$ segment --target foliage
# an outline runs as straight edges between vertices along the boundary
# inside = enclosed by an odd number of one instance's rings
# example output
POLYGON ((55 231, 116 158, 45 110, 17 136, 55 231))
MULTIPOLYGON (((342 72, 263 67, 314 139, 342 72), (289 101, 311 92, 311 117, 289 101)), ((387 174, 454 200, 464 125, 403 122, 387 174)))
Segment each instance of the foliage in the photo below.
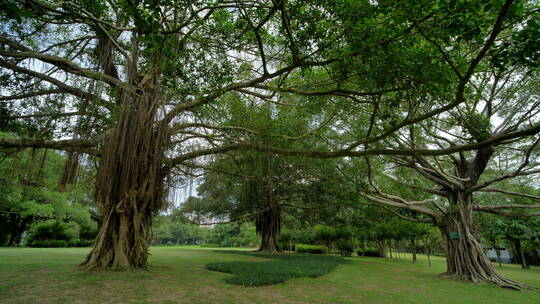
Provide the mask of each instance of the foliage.
POLYGON ((210 232, 208 236, 208 242, 223 247, 234 247, 249 246, 253 247, 257 243, 259 239, 256 234, 254 226, 246 223, 228 223, 226 224, 219 224, 214 226, 210 232))
POLYGON ((354 250, 354 245, 352 241, 350 240, 339 240, 337 244, 337 248, 338 248, 342 256, 347 257, 351 257, 352 253, 354 250))
POLYGON ((381 257, 379 249, 375 248, 365 248, 363 249, 358 249, 357 251, 357 255, 360 256, 377 257, 381 257))
POLYGON ((295 247, 296 252, 301 253, 302 253, 323 254, 328 252, 328 248, 326 246, 320 245, 297 244, 296 243, 295 247))
POLYGON ((171 215, 154 216, 154 224, 151 242, 154 244, 161 244, 188 245, 203 244, 207 242, 210 233, 210 229, 198 226, 188 222, 184 217, 173 211, 171 215))
POLYGON ((75 221, 67 222, 52 220, 48 220, 43 222, 38 222, 32 225, 25 239, 25 245, 32 247, 86 247, 92 244, 92 242, 97 232, 96 227, 86 226, 81 226, 75 221))
MULTIPOLYGON (((44 221, 62 223, 66 221, 73 231, 74 238, 79 239, 78 230, 82 229, 82 239, 89 240, 95 236, 96 223, 92 220, 89 211, 91 201, 89 194, 90 190, 84 184, 68 192, 58 191, 58 185, 65 160, 65 156, 54 151, 28 149, 15 153, 8 154, 0 163, 0 220, 0 245, 16 245, 20 242, 20 238, 25 231, 35 229, 41 229, 40 222, 44 221)), ((70 238, 59 238, 68 241, 70 238)), ((88 170, 83 167, 81 171, 88 170)))
POLYGON ((248 286, 261 286, 274 284, 284 282, 291 278, 311 277, 313 278, 321 276, 335 269, 338 265, 346 263, 347 261, 338 257, 332 256, 325 256, 289 254, 280 254, 276 255, 237 251, 228 251, 228 253, 252 256, 257 257, 271 259, 270 261, 256 262, 233 262, 211 263, 206 265, 207 269, 221 272, 230 273, 234 275, 225 279, 226 283, 248 286))

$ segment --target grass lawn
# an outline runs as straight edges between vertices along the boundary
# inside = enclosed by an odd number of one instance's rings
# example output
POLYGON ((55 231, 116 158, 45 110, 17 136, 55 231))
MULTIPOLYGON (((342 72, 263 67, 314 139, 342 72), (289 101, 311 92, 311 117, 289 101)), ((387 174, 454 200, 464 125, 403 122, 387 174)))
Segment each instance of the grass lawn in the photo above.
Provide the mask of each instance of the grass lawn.
MULTIPOLYGON (((490 303, 540 303, 540 290, 519 292, 500 288, 490 284, 479 285, 443 280, 436 276, 446 268, 443 258, 433 258, 433 267, 427 267, 427 261, 423 255, 415 266, 408 260, 388 260, 377 258, 360 257, 346 258, 351 262, 341 263, 328 273, 316 278, 309 277, 289 278, 283 283, 259 287, 246 287, 226 283, 234 274, 212 271, 205 268, 210 262, 233 266, 237 262, 258 262, 265 263, 276 260, 253 254, 240 254, 208 248, 184 247, 152 247, 149 271, 105 272, 85 272, 76 270, 75 266, 82 261, 89 248, 39 249, 35 248, 0 248, 0 303, 7 303, 490 303)), ((508 277, 540 288, 540 267, 524 271, 516 265, 504 265, 500 272, 508 277)))

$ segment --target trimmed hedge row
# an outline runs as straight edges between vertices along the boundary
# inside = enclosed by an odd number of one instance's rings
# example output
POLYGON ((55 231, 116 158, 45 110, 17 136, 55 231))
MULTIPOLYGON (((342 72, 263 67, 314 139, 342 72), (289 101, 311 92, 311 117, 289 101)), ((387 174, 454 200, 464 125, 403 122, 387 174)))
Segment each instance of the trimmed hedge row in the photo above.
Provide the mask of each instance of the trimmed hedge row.
POLYGON ((52 239, 54 240, 35 240, 27 245, 30 247, 48 248, 63 247, 89 247, 93 245, 93 241, 85 240, 74 240, 70 241, 60 240, 56 240, 52 239))
POLYGON ((296 244, 295 248, 296 252, 301 253, 321 254, 323 254, 327 252, 328 250, 326 246, 318 245, 297 244, 296 244))

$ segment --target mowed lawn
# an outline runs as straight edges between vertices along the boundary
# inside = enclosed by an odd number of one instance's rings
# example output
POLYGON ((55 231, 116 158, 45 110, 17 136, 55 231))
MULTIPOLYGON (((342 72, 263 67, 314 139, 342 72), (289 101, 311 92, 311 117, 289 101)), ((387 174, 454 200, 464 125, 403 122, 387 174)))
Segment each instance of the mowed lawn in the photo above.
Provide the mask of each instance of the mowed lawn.
MULTIPOLYGON (((0 303, 7 303, 490 303, 540 303, 540 291, 517 291, 502 289, 490 284, 477 285, 439 279, 437 275, 445 270, 444 258, 434 258, 432 267, 428 267, 424 256, 420 256, 420 261, 414 265, 408 260, 402 260, 360 257, 347 258, 351 262, 338 265, 332 272, 317 278, 292 278, 283 283, 260 287, 245 287, 226 283, 225 279, 232 275, 204 269, 206 264, 220 262, 251 261, 267 261, 267 259, 250 255, 236 254, 209 248, 181 247, 152 247, 151 251, 150 268, 146 271, 108 272, 86 272, 77 270, 76 266, 88 252, 89 248, 36 249, 32 248, 0 248, 0 303)), ((516 265, 504 265, 500 272, 508 277, 540 288, 540 267, 534 267, 529 270, 522 270, 516 265)))

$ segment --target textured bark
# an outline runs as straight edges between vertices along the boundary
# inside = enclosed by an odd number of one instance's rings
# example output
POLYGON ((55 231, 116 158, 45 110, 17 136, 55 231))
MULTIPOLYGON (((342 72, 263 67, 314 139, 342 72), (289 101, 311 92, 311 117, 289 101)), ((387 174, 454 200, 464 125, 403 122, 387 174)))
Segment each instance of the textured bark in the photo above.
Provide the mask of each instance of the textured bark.
POLYGON ((257 231, 261 236, 261 243, 258 251, 264 252, 275 253, 279 252, 278 240, 279 236, 280 228, 280 209, 278 205, 274 202, 271 206, 260 214, 257 218, 256 223, 256 227, 257 231))
POLYGON ((280 231, 281 219, 281 209, 278 202, 275 200, 273 192, 274 192, 272 163, 272 156, 269 152, 267 155, 266 182, 266 189, 264 199, 263 210, 257 215, 256 222, 256 232, 261 235, 261 243, 258 251, 271 253, 275 253, 279 252, 278 240, 280 231))
POLYGON ((103 156, 99 167, 96 185, 96 200, 99 205, 103 220, 100 230, 96 238, 94 247, 85 261, 80 265, 86 269, 96 269, 141 268, 147 265, 148 250, 147 239, 152 217, 162 206, 163 189, 165 173, 161 165, 166 141, 166 128, 162 125, 156 125, 155 118, 157 114, 158 103, 156 90, 151 88, 158 87, 155 79, 148 83, 147 89, 141 89, 138 93, 140 97, 131 99, 131 95, 124 96, 118 121, 111 139, 104 148, 103 156))
POLYGON ((525 288, 525 286, 512 280, 505 278, 496 272, 490 261, 485 254, 474 230, 472 202, 472 196, 468 196, 460 192, 456 192, 453 198, 449 209, 450 213, 444 222, 437 224, 442 233, 447 260, 447 272, 442 275, 444 277, 475 282, 482 282, 486 281, 495 283, 502 287, 517 289, 525 288))

